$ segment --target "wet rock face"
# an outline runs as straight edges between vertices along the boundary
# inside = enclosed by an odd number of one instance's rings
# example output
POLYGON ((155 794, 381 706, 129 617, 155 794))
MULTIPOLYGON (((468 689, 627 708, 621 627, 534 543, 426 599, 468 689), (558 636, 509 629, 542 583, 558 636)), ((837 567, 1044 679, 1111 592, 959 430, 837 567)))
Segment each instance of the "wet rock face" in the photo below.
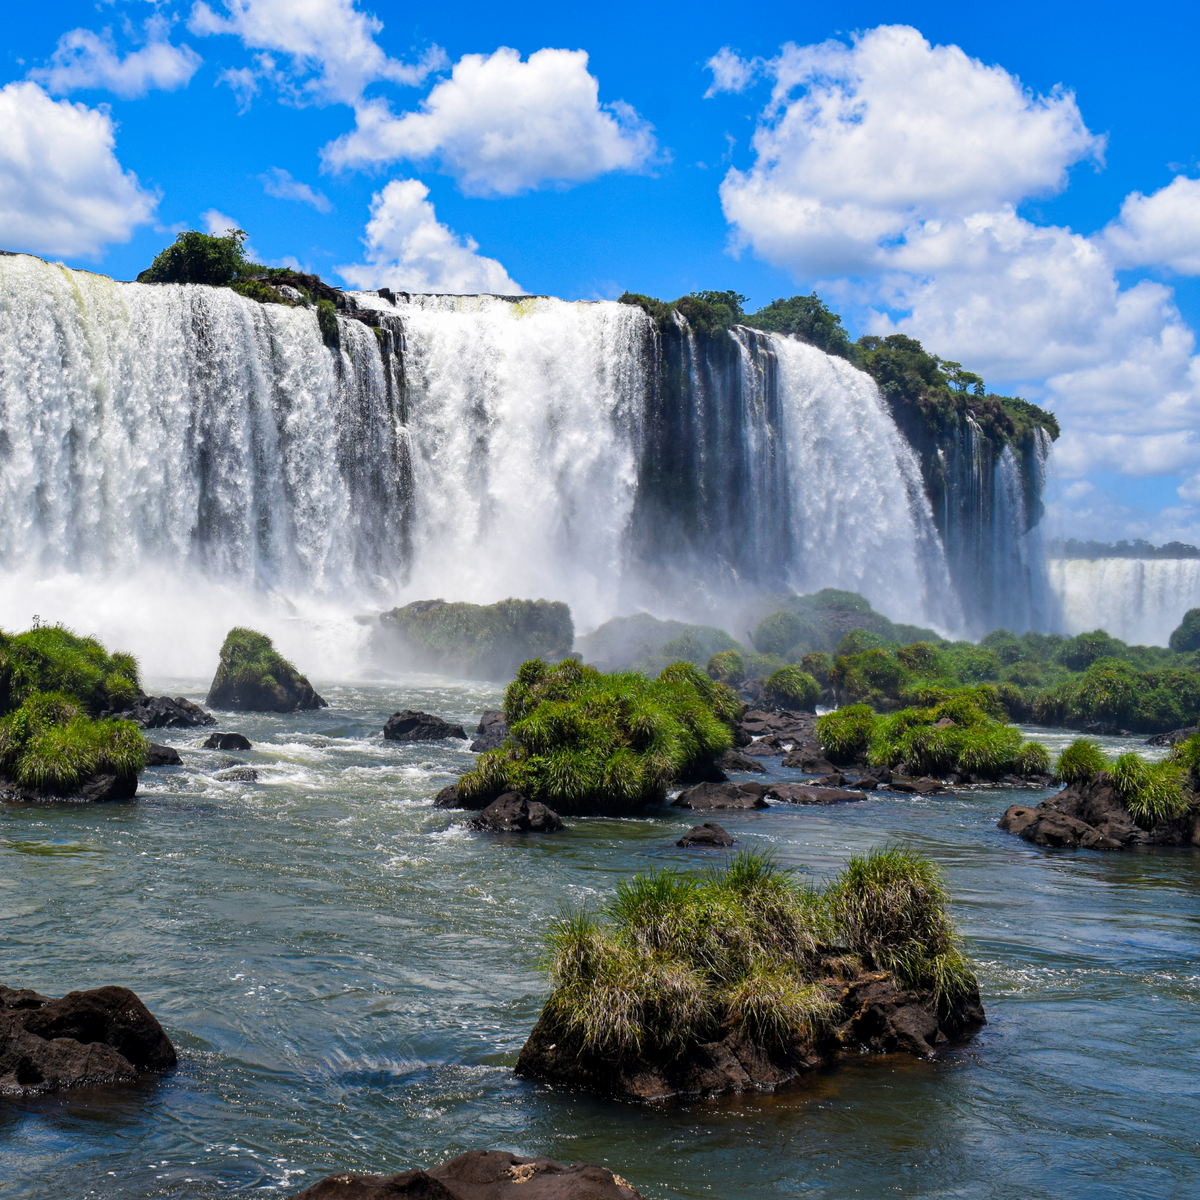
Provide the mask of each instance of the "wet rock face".
POLYGON ((152 767, 176 765, 182 765, 182 759, 174 748, 154 743, 148 743, 147 766, 152 767))
POLYGON ((241 711, 287 713, 316 710, 328 706, 327 702, 314 690, 305 677, 297 675, 265 680, 252 684, 236 684, 222 678, 219 670, 205 701, 211 707, 227 711, 241 711))
POLYGON ((721 848, 732 846, 735 840, 726 830, 714 822, 704 822, 703 824, 693 827, 675 844, 678 846, 688 848, 694 847, 721 848))
POLYGON ((824 787, 810 784, 790 783, 781 783, 770 786, 765 794, 772 799, 800 805, 828 805, 863 801, 865 797, 862 791, 836 787, 824 787))
POLYGON ((216 718, 197 705, 183 697, 156 697, 142 696, 127 710, 105 714, 134 722, 144 729, 171 728, 188 728, 217 725, 216 718))
POLYGON ((485 808, 470 824, 475 829, 496 833, 547 833, 559 831, 565 827, 558 814, 544 804, 530 800, 519 793, 512 792, 503 794, 485 808))
POLYGON ((74 1087, 133 1081, 142 1073, 168 1070, 177 1063, 176 1050, 155 1018, 130 989, 114 986, 75 992, 55 1000, 26 989, 16 990, 0 985, 0 1094, 34 1094, 74 1087))
POLYGON ((0 780, 0 800, 21 803, 62 805, 72 803, 101 803, 131 800, 136 796, 138 782, 136 778, 126 778, 111 774, 96 774, 83 781, 74 791, 65 795, 54 793, 44 793, 0 780))
POLYGON ((403 742, 414 742, 435 741, 447 738, 465 739, 467 735, 461 725, 452 725, 437 716, 419 711, 403 710, 392 715, 385 724, 383 732, 384 739, 403 742))
MULTIPOLYGON (((816 760, 823 757, 816 739, 816 714, 786 710, 775 712, 751 710, 745 713, 738 726, 736 740, 742 752, 748 756, 761 757, 787 753, 789 758, 795 756, 816 760)), ((800 765, 797 761, 784 764, 792 766, 800 765)), ((827 763, 826 769, 833 770, 827 763)))
POLYGON ((235 732, 213 733, 203 744, 203 748, 227 751, 244 750, 252 749, 252 744, 245 736, 235 732))
POLYGON ((741 771, 759 773, 766 773, 766 768, 755 759, 737 751, 730 749, 717 758, 715 766, 724 772, 741 771))
POLYGON ((624 1100, 645 1102, 702 1097, 751 1090, 773 1090, 796 1082, 835 1059, 838 1052, 905 1053, 928 1059, 953 1041, 968 1035, 986 1021, 977 991, 952 1003, 938 1002, 932 994, 906 990, 889 973, 870 971, 841 959, 829 959, 829 974, 819 982, 836 1006, 831 1023, 815 1038, 776 1050, 766 1050, 736 1030, 717 1042, 699 1044, 672 1060, 644 1058, 621 1061, 584 1052, 543 1013, 518 1057, 517 1074, 569 1085, 624 1100))
POLYGON ((293 1197, 292 1200, 388 1200, 403 1197, 413 1200, 642 1200, 642 1194, 607 1168, 581 1163, 567 1165, 545 1158, 525 1158, 503 1151, 471 1151, 428 1170, 411 1170, 393 1176, 334 1174, 293 1197))
POLYGON ((763 797, 764 790, 761 784, 748 782, 744 783, 702 783, 683 792, 672 802, 672 806, 699 811, 718 809, 754 809, 768 807, 767 802, 763 797))
POLYGON ((1192 815, 1145 830, 1137 825, 1111 785, 1107 772, 1100 772, 1090 782, 1073 784, 1033 807, 1016 804, 1008 807, 998 826, 1038 846, 1114 850, 1144 845, 1200 845, 1200 817, 1192 815))
POLYGON ((476 731, 477 737, 469 749, 476 754, 500 748, 509 737, 509 728, 502 710, 487 710, 482 715, 476 731))
POLYGON ((460 799, 457 785, 448 785, 440 790, 434 800, 434 807, 456 809, 464 806, 460 799))

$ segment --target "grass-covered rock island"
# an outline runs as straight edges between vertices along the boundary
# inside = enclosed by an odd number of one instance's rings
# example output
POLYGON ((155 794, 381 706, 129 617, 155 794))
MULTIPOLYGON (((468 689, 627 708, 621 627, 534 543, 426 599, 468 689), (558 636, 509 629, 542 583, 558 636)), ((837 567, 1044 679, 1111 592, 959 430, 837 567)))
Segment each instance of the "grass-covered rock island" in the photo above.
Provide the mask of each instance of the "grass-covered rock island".
POLYGON ((210 707, 227 710, 286 713, 327 707, 326 703, 294 665, 277 652, 270 637, 244 627, 235 627, 229 631, 221 648, 219 664, 206 700, 210 707))
POLYGON ((950 918, 943 880, 934 864, 905 848, 890 846, 853 859, 826 888, 805 887, 762 855, 746 851, 722 868, 700 875, 655 870, 622 883, 602 913, 576 912, 559 919, 548 939, 548 963, 553 990, 518 1060, 517 1073, 632 1100, 648 1101, 784 1086, 830 1062, 839 1050, 900 1051, 925 1056, 984 1022, 975 976, 950 918))

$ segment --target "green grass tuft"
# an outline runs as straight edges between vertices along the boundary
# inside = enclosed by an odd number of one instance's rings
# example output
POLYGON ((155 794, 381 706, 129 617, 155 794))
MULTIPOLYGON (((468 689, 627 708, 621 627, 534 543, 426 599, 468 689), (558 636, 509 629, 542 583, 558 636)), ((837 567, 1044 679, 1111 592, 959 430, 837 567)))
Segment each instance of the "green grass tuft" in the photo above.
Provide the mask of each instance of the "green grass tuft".
POLYGON ((1055 776, 1065 785, 1088 782, 1094 775, 1108 767, 1109 762, 1099 745, 1091 740, 1080 738, 1074 741, 1061 752, 1055 764, 1055 776))
POLYGON ((871 741, 876 720, 873 710, 866 703, 846 706, 819 718, 816 727, 817 739, 830 760, 836 764, 851 764, 866 751, 871 741))
POLYGON ((811 674, 797 666, 789 665, 776 670, 765 680, 764 693, 769 702, 785 705, 790 709, 813 712, 821 694, 821 687, 811 674))

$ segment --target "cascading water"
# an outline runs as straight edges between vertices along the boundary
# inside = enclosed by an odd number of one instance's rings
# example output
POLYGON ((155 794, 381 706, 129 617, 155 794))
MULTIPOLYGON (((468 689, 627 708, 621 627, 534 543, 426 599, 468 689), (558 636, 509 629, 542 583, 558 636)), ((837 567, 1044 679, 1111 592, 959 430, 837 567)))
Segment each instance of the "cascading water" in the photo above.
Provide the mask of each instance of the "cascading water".
POLYGON ((326 626, 336 615, 428 596, 489 601, 511 594, 567 600, 581 629, 640 604, 666 614, 716 620, 755 591, 832 586, 861 591, 892 617, 956 630, 961 618, 915 458, 866 374, 805 344, 744 328, 700 338, 682 322, 668 337, 637 307, 536 298, 352 296, 375 326, 339 317, 339 347, 328 347, 312 310, 256 303, 225 289, 124 284, 23 256, 0 257, 0 555, 9 583, 0 599, 0 624, 23 626, 35 611, 105 636, 181 672, 194 666, 184 647, 240 621, 256 621, 278 635, 326 626))

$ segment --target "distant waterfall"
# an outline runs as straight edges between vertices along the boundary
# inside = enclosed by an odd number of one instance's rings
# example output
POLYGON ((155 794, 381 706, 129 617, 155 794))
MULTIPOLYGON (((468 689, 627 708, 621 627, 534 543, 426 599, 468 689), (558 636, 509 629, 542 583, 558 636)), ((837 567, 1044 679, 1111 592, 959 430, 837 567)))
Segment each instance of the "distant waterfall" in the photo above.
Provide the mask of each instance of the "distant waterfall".
POLYGON ((963 617, 916 459, 867 375, 798 341, 738 327, 728 336, 699 337, 682 322, 661 334, 637 307, 539 298, 352 295, 374 326, 339 316, 339 346, 326 346, 313 310, 255 303, 225 289, 124 284, 23 256, 0 256, 0 565, 32 587, 0 597, 0 623, 38 601, 34 591, 55 576, 52 620, 73 596, 84 615, 138 580, 175 581, 174 599, 154 618, 167 620, 192 597, 207 621, 225 623, 248 595, 269 596, 283 614, 332 604, 344 610, 433 596, 489 602, 509 594, 568 600, 582 629, 635 606, 716 621, 760 592, 833 586, 862 592, 891 617, 957 631, 963 617))
POLYGON ((1052 559, 1049 564, 1050 581, 1062 610, 1064 632, 1074 634, 1099 628, 1128 643, 1164 646, 1188 609, 1200 606, 1200 559, 1144 559, 1115 557, 1096 559, 1052 559))

